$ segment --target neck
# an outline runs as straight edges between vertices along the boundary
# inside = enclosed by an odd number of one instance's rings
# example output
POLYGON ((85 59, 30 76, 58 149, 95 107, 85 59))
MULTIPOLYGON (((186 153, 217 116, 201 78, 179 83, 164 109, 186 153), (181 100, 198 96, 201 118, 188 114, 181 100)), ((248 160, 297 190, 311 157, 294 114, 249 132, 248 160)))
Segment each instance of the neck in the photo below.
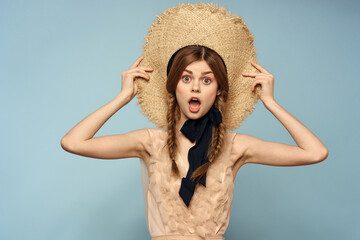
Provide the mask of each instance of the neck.
POLYGON ((180 130, 184 124, 188 119, 184 114, 184 113, 181 112, 181 109, 180 111, 180 119, 176 122, 176 126, 175 127, 177 131, 181 133, 180 130))
MULTIPOLYGON (((176 126, 175 127, 178 131, 179 133, 180 131, 180 130, 186 121, 190 119, 188 118, 181 112, 180 114, 180 118, 179 121, 176 122, 176 126)), ((200 118, 202 118, 207 114, 209 113, 206 113, 205 115, 200 118)))
POLYGON ((179 133, 180 131, 180 130, 184 124, 187 119, 186 119, 182 117, 181 117, 179 121, 176 123, 176 127, 174 128, 176 128, 179 133))

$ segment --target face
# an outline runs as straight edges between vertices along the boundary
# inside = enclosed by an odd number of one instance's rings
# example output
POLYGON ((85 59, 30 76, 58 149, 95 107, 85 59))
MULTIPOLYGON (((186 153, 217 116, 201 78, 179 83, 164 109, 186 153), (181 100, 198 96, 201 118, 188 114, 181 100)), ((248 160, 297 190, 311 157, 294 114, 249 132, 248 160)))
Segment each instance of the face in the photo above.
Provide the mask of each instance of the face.
POLYGON ((218 90, 218 84, 211 69, 208 64, 204 60, 200 60, 192 63, 187 66, 181 76, 176 88, 176 98, 180 108, 181 117, 180 122, 184 122, 188 119, 198 119, 205 115, 208 112, 215 102, 216 96, 220 94, 220 90, 218 90))

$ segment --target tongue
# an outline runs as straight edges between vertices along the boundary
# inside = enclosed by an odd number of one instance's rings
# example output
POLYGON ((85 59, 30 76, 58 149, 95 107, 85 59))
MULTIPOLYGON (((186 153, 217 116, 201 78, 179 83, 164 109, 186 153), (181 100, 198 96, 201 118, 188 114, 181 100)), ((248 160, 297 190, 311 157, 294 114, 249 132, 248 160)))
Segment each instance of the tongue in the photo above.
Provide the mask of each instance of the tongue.
POLYGON ((200 104, 198 101, 195 101, 191 100, 190 103, 190 107, 193 108, 198 108, 200 104))

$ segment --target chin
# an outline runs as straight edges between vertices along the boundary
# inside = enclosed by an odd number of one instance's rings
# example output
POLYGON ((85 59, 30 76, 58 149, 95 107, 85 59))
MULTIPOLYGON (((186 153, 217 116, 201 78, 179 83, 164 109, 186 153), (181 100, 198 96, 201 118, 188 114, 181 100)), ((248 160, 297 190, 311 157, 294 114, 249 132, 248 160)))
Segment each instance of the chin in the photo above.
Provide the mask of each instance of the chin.
POLYGON ((188 109, 188 114, 186 114, 186 117, 190 119, 196 120, 199 119, 205 115, 210 109, 208 111, 204 112, 200 109, 197 113, 190 112, 188 109))
POLYGON ((201 118, 203 115, 197 115, 193 116, 187 116, 188 119, 196 120, 201 118))

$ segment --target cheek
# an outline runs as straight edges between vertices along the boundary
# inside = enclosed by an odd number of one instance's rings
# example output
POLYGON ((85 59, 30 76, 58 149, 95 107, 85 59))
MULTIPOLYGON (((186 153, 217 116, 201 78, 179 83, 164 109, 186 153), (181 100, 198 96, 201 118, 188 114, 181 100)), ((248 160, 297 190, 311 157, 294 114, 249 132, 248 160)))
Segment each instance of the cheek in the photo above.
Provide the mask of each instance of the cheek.
POLYGON ((186 90, 181 84, 178 84, 176 90, 176 98, 178 102, 184 99, 185 98, 185 94, 186 90))
POLYGON ((217 86, 213 88, 206 92, 205 97, 208 99, 215 99, 217 95, 217 86))

